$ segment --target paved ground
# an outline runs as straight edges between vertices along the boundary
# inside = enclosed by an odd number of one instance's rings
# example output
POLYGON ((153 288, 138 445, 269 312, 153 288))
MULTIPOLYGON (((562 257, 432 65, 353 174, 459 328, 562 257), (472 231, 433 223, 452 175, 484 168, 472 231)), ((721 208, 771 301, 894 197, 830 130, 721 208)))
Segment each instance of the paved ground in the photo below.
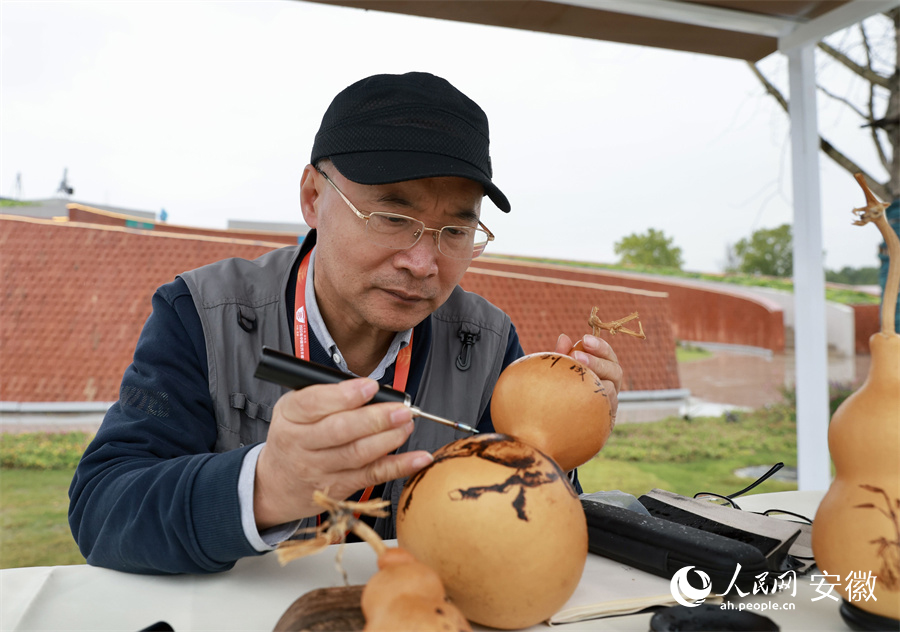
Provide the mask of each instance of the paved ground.
MULTIPOLYGON (((750 407, 758 407, 782 400, 781 388, 786 385, 793 385, 795 378, 795 364, 793 354, 775 354, 770 357, 757 355, 717 352, 711 358, 680 365, 679 370, 683 386, 690 389, 693 396, 706 400, 750 407)), ((856 384, 861 383, 867 375, 870 363, 870 355, 851 357, 829 357, 829 381, 856 384)))
MULTIPOLYGON (((631 403, 620 406, 619 422, 653 421, 668 415, 689 415, 696 416, 720 414, 730 408, 755 408, 782 401, 781 387, 794 384, 795 376, 795 365, 793 353, 779 354, 744 353, 716 351, 711 358, 678 365, 682 388, 690 390, 691 397, 687 404, 667 403, 631 403)), ((829 381, 834 382, 860 384, 869 372, 870 356, 842 357, 834 356, 829 358, 829 381)))
MULTIPOLYGON (((710 358, 679 365, 682 388, 690 390, 691 396, 688 402, 630 402, 620 405, 618 423, 653 421, 672 415, 716 415, 733 408, 754 408, 781 401, 781 387, 794 381, 794 354, 778 354, 770 355, 716 351, 710 358)), ((79 430, 94 432, 102 420, 103 413, 54 414, 19 414, 5 413, 0 416, 0 432, 29 432, 79 430)), ((867 374, 870 362, 870 356, 858 356, 854 358, 829 357, 829 379, 833 382, 861 383, 867 374)))
POLYGON ((0 431, 10 433, 33 432, 57 432, 80 431, 92 433, 96 431, 102 421, 103 413, 86 413, 64 414, 60 413, 48 414, 29 413, 25 414, 15 413, 0 413, 0 431))

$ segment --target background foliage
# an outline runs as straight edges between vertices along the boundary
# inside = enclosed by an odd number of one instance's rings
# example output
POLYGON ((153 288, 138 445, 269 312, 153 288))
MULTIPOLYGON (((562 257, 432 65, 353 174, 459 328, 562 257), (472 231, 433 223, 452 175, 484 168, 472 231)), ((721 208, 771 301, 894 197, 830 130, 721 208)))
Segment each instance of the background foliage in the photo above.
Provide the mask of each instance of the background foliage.
POLYGON ((642 234, 634 233, 624 237, 614 244, 614 252, 620 256, 620 263, 625 264, 670 268, 680 270, 683 265, 682 249, 673 243, 673 238, 667 237, 663 232, 650 227, 647 232, 642 234))
POLYGON ((750 237, 742 239, 733 246, 733 254, 728 254, 730 262, 728 272, 738 272, 748 274, 758 274, 779 277, 787 277, 792 275, 793 263, 792 236, 792 228, 788 223, 773 229, 761 229, 752 233, 750 237))
POLYGON ((93 435, 82 432, 68 432, 66 433, 0 433, 0 467, 5 468, 50 470, 74 470, 93 435))
POLYGON ((826 270, 826 282, 837 283, 851 285, 879 285, 879 268, 874 266, 870 267, 854 268, 846 266, 838 271, 826 270))

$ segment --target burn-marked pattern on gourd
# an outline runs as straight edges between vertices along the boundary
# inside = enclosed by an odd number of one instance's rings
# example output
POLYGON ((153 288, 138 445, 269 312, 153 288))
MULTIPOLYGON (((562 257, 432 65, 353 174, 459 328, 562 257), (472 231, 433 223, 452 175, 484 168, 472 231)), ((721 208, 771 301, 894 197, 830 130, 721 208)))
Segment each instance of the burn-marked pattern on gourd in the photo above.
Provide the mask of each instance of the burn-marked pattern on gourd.
MULTIPOLYGON (((583 383, 587 375, 593 376, 593 382, 596 387, 594 393, 601 393, 604 397, 608 397, 604 387, 596 375, 581 363, 576 362, 565 367, 580 377, 583 383)), ((555 367, 559 361, 564 359, 571 360, 568 356, 560 355, 547 355, 541 358, 542 361, 549 361, 551 368, 555 367)))
POLYGON ((487 493, 507 494, 511 489, 518 488, 518 493, 511 504, 520 520, 528 521, 526 510, 526 490, 562 480, 571 494, 577 496, 566 475, 555 461, 530 447, 523 450, 524 445, 509 436, 500 434, 493 434, 450 444, 435 454, 435 459, 430 465, 413 475, 406 483, 407 496, 400 510, 404 514, 410 506, 415 489, 425 472, 439 464, 454 458, 472 457, 479 458, 515 470, 507 479, 497 484, 454 489, 448 492, 450 499, 455 501, 476 500, 487 493), (536 471, 532 471, 538 463, 543 469, 536 471))

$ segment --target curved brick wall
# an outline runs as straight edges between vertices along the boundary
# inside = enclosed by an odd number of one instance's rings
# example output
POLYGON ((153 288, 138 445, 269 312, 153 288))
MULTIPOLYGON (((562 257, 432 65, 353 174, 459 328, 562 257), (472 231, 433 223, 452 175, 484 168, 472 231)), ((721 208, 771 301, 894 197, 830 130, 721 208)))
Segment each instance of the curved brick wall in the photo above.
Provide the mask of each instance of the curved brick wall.
MULTIPOLYGON (((484 269, 471 266, 460 285, 467 290, 476 292, 509 314, 518 332, 523 349, 528 353, 553 350, 560 334, 565 332, 573 341, 592 331, 588 323, 593 305, 604 306, 612 315, 601 320, 616 320, 637 311, 646 336, 644 340, 621 333, 614 335, 604 331, 601 335, 613 348, 624 371, 623 390, 657 390, 676 389, 680 387, 668 297, 662 293, 605 286, 578 281, 484 269)), ((637 321, 626 323, 628 329, 638 330, 637 321)))
MULTIPOLYGON (((228 257, 255 258, 281 244, 174 234, 128 228, 29 219, 17 216, 0 216, 0 397, 1 402, 27 402, 116 401, 121 377, 130 362, 135 344, 151 309, 151 297, 156 288, 184 271, 228 257)), ((649 340, 641 341, 621 335, 608 337, 626 371, 626 388, 634 391, 679 388, 668 302, 663 294, 619 288, 604 288, 578 281, 565 285, 551 279, 523 279, 504 273, 488 273, 471 270, 461 284, 484 295, 512 314, 526 351, 552 349, 560 331, 576 338, 589 331, 587 322, 592 304, 613 305, 619 317, 639 309, 649 340)))
MULTIPOLYGON (((567 279, 667 293, 674 337, 678 340, 719 343, 757 347, 779 352, 784 350, 785 341, 782 309, 774 302, 729 291, 696 286, 676 280, 662 280, 639 275, 623 274, 608 271, 559 265, 530 263, 483 257, 473 262, 473 267, 550 276, 567 279)), ((606 314, 601 313, 601 317, 608 318, 606 314)))
POLYGON ((166 236, 116 228, 104 228, 6 217, 0 220, 0 278, 3 284, 0 305, 0 401, 43 402, 72 401, 116 401, 122 374, 131 361, 134 346, 151 309, 150 301, 155 289, 186 270, 232 256, 256 258, 273 247, 221 240, 166 236))

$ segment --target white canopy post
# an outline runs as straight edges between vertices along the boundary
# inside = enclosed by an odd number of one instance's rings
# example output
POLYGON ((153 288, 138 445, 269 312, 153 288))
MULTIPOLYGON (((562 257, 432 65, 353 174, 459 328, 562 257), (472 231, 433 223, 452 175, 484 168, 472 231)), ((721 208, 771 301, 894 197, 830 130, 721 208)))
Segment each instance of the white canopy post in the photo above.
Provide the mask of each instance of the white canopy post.
POLYGON ((819 167, 818 155, 819 141, 817 120, 814 54, 815 42, 788 49, 790 99, 789 112, 791 125, 794 223, 793 228, 793 273, 794 277, 798 484, 799 490, 826 490, 831 480, 827 433, 829 421, 827 346, 819 167))

